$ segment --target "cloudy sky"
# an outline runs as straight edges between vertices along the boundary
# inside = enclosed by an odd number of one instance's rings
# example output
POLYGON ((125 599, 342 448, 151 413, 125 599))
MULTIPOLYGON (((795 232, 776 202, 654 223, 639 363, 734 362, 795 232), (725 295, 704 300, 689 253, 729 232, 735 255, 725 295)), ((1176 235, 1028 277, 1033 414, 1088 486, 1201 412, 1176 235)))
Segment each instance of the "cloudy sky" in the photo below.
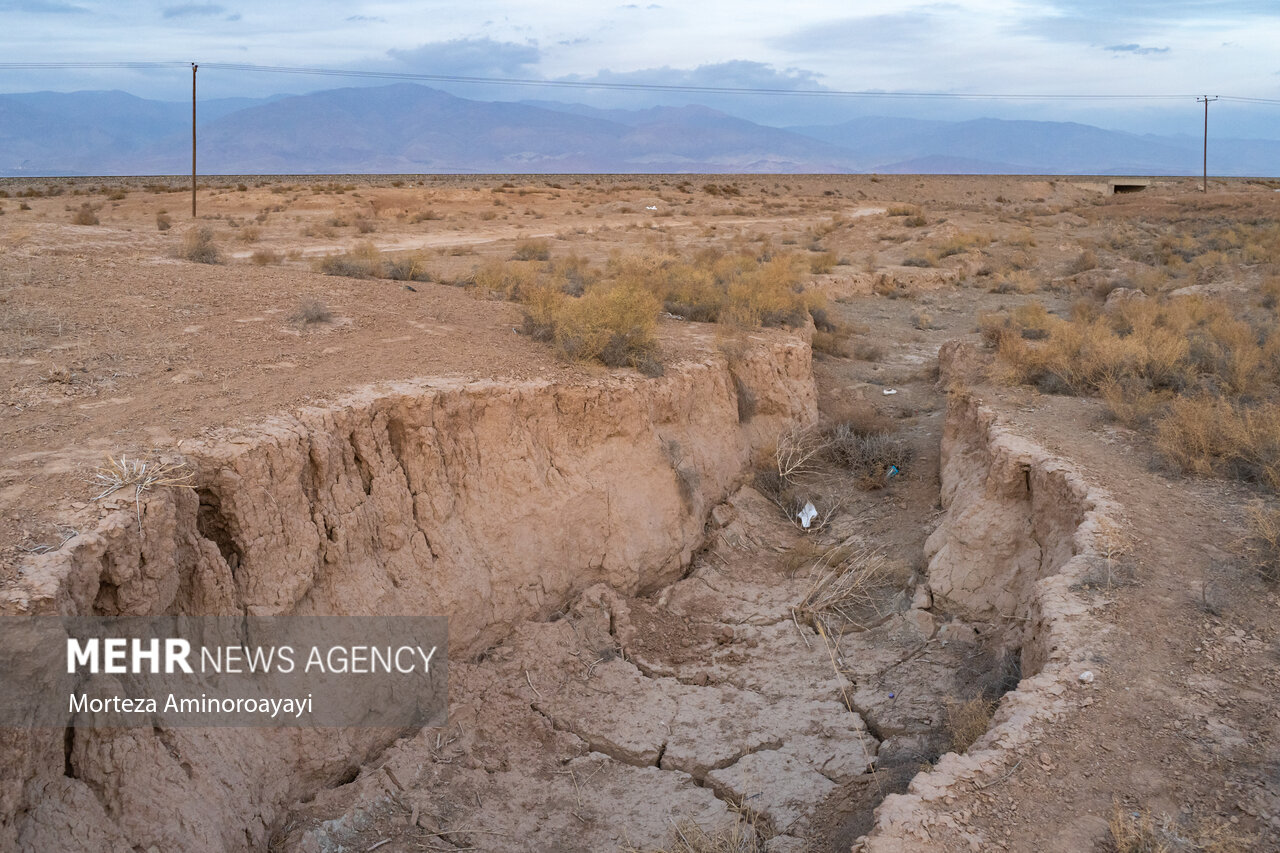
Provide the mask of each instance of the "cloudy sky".
MULTIPOLYGON (((721 97, 524 87, 444 86, 459 95, 489 99, 537 98, 626 107, 697 100, 771 124, 832 121, 859 114, 1062 118, 1136 130, 1195 132, 1198 93, 1280 99, 1280 6, 1277 0, 978 0, 924 3, 793 0, 657 0, 653 2, 521 2, 514 0, 339 2, 327 0, 300 2, 148 2, 144 0, 0 0, 0 62, 118 62, 171 60, 513 78, 788 89, 1027 95, 1181 95, 1181 101, 936 101, 807 97, 721 97)), ((118 88, 146 97, 178 100, 189 96, 189 76, 178 70, 0 70, 0 92, 118 88)), ((378 83, 329 77, 205 70, 201 75, 202 97, 258 96, 378 83)), ((1241 134, 1280 138, 1280 107, 1223 102, 1214 109, 1241 134)))

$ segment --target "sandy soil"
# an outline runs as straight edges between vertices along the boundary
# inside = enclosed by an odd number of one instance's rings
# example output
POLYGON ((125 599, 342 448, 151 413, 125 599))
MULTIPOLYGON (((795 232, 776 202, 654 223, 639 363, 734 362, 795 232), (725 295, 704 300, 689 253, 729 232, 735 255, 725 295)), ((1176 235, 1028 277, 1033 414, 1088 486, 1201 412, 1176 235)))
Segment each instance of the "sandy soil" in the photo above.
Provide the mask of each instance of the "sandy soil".
MULTIPOLYGON (((189 195, 143 188, 149 180, 2 182, 0 237, 0 579, 32 549, 57 547, 71 529, 97 516, 91 472, 107 455, 180 453, 183 439, 330 397, 365 383, 431 374, 479 378, 569 378, 599 374, 603 367, 558 361, 546 347, 512 331, 521 319, 516 306, 458 286, 323 276, 312 267, 315 258, 368 241, 387 251, 423 251, 436 279, 459 280, 486 258, 510 258, 520 239, 547 237, 553 257, 576 252, 599 264, 612 252, 722 245, 767 235, 777 247, 805 251, 819 244, 847 261, 813 281, 830 296, 834 315, 855 330, 849 347, 863 358, 820 357, 815 365, 824 410, 831 413, 858 401, 900 421, 921 447, 936 442, 941 426, 932 362, 942 341, 974 335, 978 314, 1037 298, 1062 311, 1100 276, 1130 273, 1123 260, 1104 255, 1101 271, 1072 272, 1072 260, 1130 222, 1174 216, 1277 219, 1280 193, 1243 181, 1216 186, 1205 199, 1191 180, 1160 181, 1141 194, 1108 197, 1079 181, 1024 178, 812 177, 638 177, 214 180, 200 194, 201 225, 211 226, 228 262, 214 267, 176 259, 189 217, 189 195), (1027 264, 1048 287, 1034 294, 992 293, 986 270, 1027 264), (918 266, 903 265, 953 236, 977 232, 994 237, 990 245, 918 266), (336 318, 309 325, 291 318, 308 296, 324 301, 336 318), (85 202, 96 208, 100 225, 73 225, 71 216, 85 202), (909 226, 894 207, 916 205, 925 224, 909 226), (268 249, 281 260, 259 267, 250 256, 268 249), (165 209, 175 225, 157 231, 156 216, 165 209), (737 195, 705 190, 712 183, 733 185, 737 195), (61 195, 17 198, 29 187, 61 195)), ((1279 595, 1252 572, 1241 514, 1251 490, 1235 484, 1170 477, 1154 469, 1148 440, 1103 422, 1098 402, 988 384, 977 389, 1016 426, 1079 467, 1123 507, 1126 543, 1115 582, 1093 590, 1106 625, 1091 701, 1078 712, 1043 726, 1035 746, 999 784, 958 794, 947 806, 958 827, 980 827, 1005 850, 1105 850, 1106 823, 1116 807, 1193 819, 1217 818, 1255 839, 1252 850, 1280 850, 1280 721, 1273 698, 1280 685, 1279 595)), ((918 547, 936 512, 926 495, 934 477, 927 461, 914 474, 924 492, 907 500, 904 489, 875 492, 872 536, 903 553, 918 547)), ((810 838, 817 849, 845 850, 867 825, 858 810, 834 796, 814 814, 810 838)), ((705 352, 706 336, 668 318, 661 325, 665 360, 676 361, 705 352)), ((1246 299, 1256 280, 1251 272, 1230 271, 1214 284, 1228 298, 1246 299)), ((939 831, 937 850, 970 850, 958 832, 939 831)))

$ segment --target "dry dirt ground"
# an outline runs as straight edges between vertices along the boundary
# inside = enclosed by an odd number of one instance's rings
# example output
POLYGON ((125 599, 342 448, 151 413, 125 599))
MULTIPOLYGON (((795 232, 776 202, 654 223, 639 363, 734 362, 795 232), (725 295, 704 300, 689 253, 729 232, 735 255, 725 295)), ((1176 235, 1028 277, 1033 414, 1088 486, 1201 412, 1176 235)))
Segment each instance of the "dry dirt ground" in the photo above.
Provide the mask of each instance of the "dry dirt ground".
MULTIPOLYGON (((570 379, 600 375, 606 367, 558 360, 548 347, 517 333, 519 307, 461 283, 483 260, 511 258, 522 240, 545 239, 552 258, 577 254, 600 266, 614 252, 692 251, 768 240, 779 250, 835 253, 840 263, 811 279, 849 333, 840 354, 818 354, 815 369, 824 416, 872 408, 896 423, 917 454, 899 482, 855 496, 830 540, 853 535, 902 562, 900 588, 909 594, 922 543, 937 515, 937 448, 944 404, 933 363, 938 347, 949 338, 975 339, 979 314, 1039 299, 1054 312, 1140 271, 1107 246, 1116 231, 1188 212, 1225 222, 1280 220, 1280 192, 1260 181, 1214 184, 1206 197, 1191 180, 1161 180, 1141 193, 1111 197, 1082 181, 1027 178, 601 176, 211 179, 199 194, 200 225, 211 227, 225 263, 200 265, 177 257, 190 221, 190 195, 150 179, 3 181, 0 229, 0 583, 30 551, 53 548, 99 514, 91 476, 106 455, 164 456, 207 430, 253 421, 378 380, 430 375, 570 379), (387 252, 419 253, 436 283, 322 276, 315 259, 365 243, 387 252), (299 317, 304 299, 320 300, 334 317, 310 324, 299 317), (1035 284, 1001 287, 1005 272, 1029 270, 1035 284), (100 224, 72 224, 86 203, 100 224), (984 240, 950 253, 971 234, 984 240)), ((529 849, 553 849, 589 823, 607 823, 617 844, 669 833, 655 789, 702 804, 711 819, 726 816, 725 799, 741 802, 773 832, 796 831, 797 849, 846 850, 870 825, 870 808, 944 748, 940 703, 993 670, 945 653, 921 663, 937 670, 925 725, 894 732, 887 664, 861 672, 864 695, 850 698, 877 741, 914 733, 926 736, 868 784, 854 753, 827 774, 787 774, 786 757, 858 741, 858 725, 806 740, 793 712, 774 720, 765 707, 745 722, 774 763, 743 779, 715 775, 732 762, 658 732, 629 740, 602 728, 592 678, 611 684, 610 702, 664 702, 696 718, 725 720, 701 707, 747 685, 783 708, 830 701, 826 650, 772 673, 800 638, 733 612, 747 584, 767 612, 803 594, 799 535, 749 489, 723 510, 727 537, 711 543, 691 577, 656 596, 626 601, 587 595, 563 621, 527 627, 563 653, 558 661, 523 659, 519 635, 482 660, 458 666, 459 691, 472 705, 461 726, 396 745, 379 766, 417 768, 390 786, 373 770, 295 810, 279 843, 306 849, 357 803, 387 803, 342 840, 380 849, 512 849, 511 834, 529 838, 529 849), (549 756, 570 758, 542 778, 542 798, 502 825, 484 808, 476 768, 497 803, 512 795, 493 779, 498 764, 523 772, 549 756), (598 653, 626 620, 662 624, 663 648, 635 647, 628 661, 598 653), (725 673, 689 663, 749 641, 757 651, 725 673), (655 764, 688 773, 697 784, 635 782, 655 764), (487 734, 528 731, 511 754, 494 757, 487 734), (712 587, 729 572, 736 594, 698 602, 689 588, 712 587), (452 803, 450 814, 428 813, 423 791, 452 803), (805 672, 811 696, 787 683, 792 672, 805 672), (570 676, 587 688, 564 692, 570 676), (494 672, 509 691, 493 693, 494 672)), ((1033 746, 999 784, 960 791, 946 806, 960 827, 977 827, 1002 850, 1109 850, 1108 822, 1118 813, 1225 829, 1246 840, 1214 850, 1280 850, 1280 595, 1255 572, 1242 510, 1257 494, 1247 485, 1163 474, 1148 438, 1106 422, 1099 402, 983 381, 974 390, 1019 430, 1074 464, 1122 507, 1124 532, 1111 579, 1090 589, 1105 625, 1087 705, 1042 727, 1033 746)), ((661 320, 663 358, 673 363, 706 345, 682 320, 661 320)), ((1204 285, 1231 300, 1251 301, 1257 271, 1232 267, 1204 285)), ((969 850, 959 836, 938 832, 937 850, 969 850)))

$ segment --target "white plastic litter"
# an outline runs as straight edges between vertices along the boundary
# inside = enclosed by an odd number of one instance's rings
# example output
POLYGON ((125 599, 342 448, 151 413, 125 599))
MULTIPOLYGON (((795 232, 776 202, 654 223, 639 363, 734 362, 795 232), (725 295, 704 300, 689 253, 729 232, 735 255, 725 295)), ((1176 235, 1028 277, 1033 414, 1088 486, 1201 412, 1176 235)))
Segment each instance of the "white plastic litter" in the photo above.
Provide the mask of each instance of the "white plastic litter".
POLYGON ((814 519, 818 514, 816 509, 811 502, 807 502, 803 509, 797 513, 797 517, 804 529, 808 529, 814 519))
POLYGON ((1088 684, 1093 683, 1095 677, 1093 672, 1086 670, 1079 675, 1079 680, 1081 683, 1088 684))
POLYGON ((895 389, 884 389, 883 394, 884 396, 894 395, 899 392, 895 389))
POLYGON ((656 211, 658 209, 657 206, 648 206, 647 205, 646 210, 652 211, 656 211))

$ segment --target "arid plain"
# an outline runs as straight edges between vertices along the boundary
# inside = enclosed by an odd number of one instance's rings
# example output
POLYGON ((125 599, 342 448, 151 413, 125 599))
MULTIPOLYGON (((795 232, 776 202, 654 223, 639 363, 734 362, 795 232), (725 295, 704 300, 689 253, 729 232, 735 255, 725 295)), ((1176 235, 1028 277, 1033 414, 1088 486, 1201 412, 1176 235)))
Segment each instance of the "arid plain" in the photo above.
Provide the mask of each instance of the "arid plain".
POLYGON ((83 838, 102 849, 459 850, 1280 851, 1280 193, 1277 181, 1153 179, 1139 191, 1113 194, 1107 178, 852 176, 404 176, 202 178, 196 220, 180 179, 5 179, 0 182, 0 583, 5 608, 54 607, 110 615, 307 604, 340 612, 435 604, 451 615, 451 719, 438 730, 284 741, 190 730, 4 736, 0 748, 13 768, 0 791, 0 846, 34 850, 83 838), (242 798, 219 790, 235 779, 261 780, 242 798), (130 480, 128 459, 163 475, 130 480))

